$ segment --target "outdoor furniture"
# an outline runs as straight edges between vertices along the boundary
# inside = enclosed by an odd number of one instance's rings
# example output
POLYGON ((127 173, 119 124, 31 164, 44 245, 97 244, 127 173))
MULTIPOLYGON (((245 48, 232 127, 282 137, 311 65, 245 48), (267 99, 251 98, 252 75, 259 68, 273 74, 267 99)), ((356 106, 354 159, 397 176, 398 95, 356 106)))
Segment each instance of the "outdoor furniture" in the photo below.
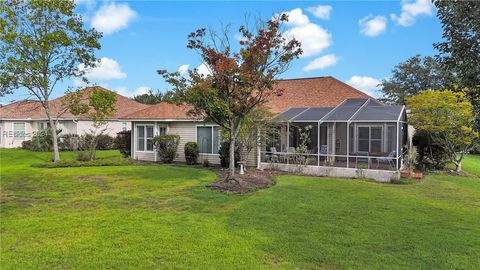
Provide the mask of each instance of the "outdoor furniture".
POLYGON ((390 152, 387 157, 383 156, 379 157, 376 158, 377 164, 377 168, 381 167, 380 166, 380 163, 385 164, 387 164, 392 168, 396 167, 395 166, 393 160, 396 156, 396 151, 394 150, 390 152))
POLYGON ((275 147, 270 147, 270 154, 268 154, 269 159, 271 162, 275 162, 277 163, 279 162, 279 158, 278 153, 275 147))

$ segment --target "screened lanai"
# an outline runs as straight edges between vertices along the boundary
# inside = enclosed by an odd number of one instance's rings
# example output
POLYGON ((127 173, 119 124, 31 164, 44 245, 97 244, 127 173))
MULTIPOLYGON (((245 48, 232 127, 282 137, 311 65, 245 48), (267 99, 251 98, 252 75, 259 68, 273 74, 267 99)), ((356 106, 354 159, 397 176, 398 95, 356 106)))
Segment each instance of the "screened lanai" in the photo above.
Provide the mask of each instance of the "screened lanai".
POLYGON ((273 120, 276 124, 276 128, 267 135, 267 140, 261 152, 261 162, 268 163, 293 164, 319 166, 383 170, 399 170, 403 164, 402 158, 406 151, 407 135, 406 113, 404 106, 385 105, 373 99, 347 99, 336 107, 332 108, 292 108, 276 116, 273 120))

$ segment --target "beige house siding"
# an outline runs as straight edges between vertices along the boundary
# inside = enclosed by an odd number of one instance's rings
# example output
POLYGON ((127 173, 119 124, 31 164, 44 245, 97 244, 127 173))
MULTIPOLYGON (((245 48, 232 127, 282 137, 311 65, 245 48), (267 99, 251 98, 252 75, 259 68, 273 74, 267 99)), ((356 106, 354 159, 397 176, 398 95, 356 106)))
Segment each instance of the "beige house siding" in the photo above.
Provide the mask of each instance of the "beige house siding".
MULTIPOLYGON (((184 147, 187 142, 197 142, 197 126, 202 126, 203 124, 199 122, 170 122, 167 130, 168 134, 175 134, 180 136, 180 141, 178 149, 178 155, 175 161, 181 162, 185 162, 184 147)), ((198 162, 203 163, 206 158, 211 164, 220 164, 219 154, 200 154, 199 157, 198 162)))
POLYGON ((33 127, 35 126, 33 121, 25 121, 19 120, 9 121, 11 120, 6 121, 2 121, 0 126, 1 128, 1 139, 0 146, 3 148, 17 148, 22 146, 22 142, 26 140, 30 140, 33 135, 33 132, 37 130, 33 127), (13 127, 13 123, 25 123, 25 138, 14 138, 13 127))
MULTIPOLYGON (((104 129, 106 129, 104 133, 110 136, 115 137, 117 133, 123 130, 131 130, 131 122, 119 120, 110 120, 112 121, 108 121, 107 125, 101 127, 100 129, 106 128, 104 129)), ((92 121, 88 121, 80 120, 77 123, 77 131, 72 133, 80 134, 81 135, 86 133, 90 133, 90 130, 94 129, 92 121)))
MULTIPOLYGON (((0 120, 1 136, 0 147, 5 148, 16 148, 21 147, 23 141, 30 140, 35 133, 39 131, 42 123, 47 123, 47 120, 0 120), (25 123, 25 131, 26 135, 24 139, 14 138, 13 135, 13 123, 25 123)), ((68 120, 59 120, 56 128, 62 131, 60 134, 74 134, 83 135, 89 132, 93 128, 92 121, 86 121, 78 120, 80 121, 68 120)), ((110 136, 115 137, 117 133, 123 130, 130 130, 132 122, 112 120, 107 123, 107 129, 105 133, 110 136)))

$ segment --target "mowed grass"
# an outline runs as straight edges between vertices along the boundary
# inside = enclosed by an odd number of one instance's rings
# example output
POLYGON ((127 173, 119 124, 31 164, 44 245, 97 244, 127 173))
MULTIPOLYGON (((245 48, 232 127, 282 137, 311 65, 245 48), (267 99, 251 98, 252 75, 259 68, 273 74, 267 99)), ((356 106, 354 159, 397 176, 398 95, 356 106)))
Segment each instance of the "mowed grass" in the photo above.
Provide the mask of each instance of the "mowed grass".
POLYGON ((462 163, 462 169, 467 172, 475 176, 480 177, 480 155, 467 155, 462 163))
MULTIPOLYGON (((20 150, 0 150, 1 162, 1 242, 0 265, 4 269, 273 269, 480 269, 480 178, 436 175, 427 176, 422 182, 408 185, 379 184, 375 182, 281 175, 276 186, 246 195, 224 194, 207 189, 205 185, 217 179, 215 174, 208 170, 163 165, 65 168, 48 169, 31 167, 30 164, 46 162, 50 157, 50 153, 36 153, 20 150)), ((114 151, 99 152, 104 158, 119 155, 114 151)), ((73 153, 62 153, 62 158, 73 158, 73 153)))

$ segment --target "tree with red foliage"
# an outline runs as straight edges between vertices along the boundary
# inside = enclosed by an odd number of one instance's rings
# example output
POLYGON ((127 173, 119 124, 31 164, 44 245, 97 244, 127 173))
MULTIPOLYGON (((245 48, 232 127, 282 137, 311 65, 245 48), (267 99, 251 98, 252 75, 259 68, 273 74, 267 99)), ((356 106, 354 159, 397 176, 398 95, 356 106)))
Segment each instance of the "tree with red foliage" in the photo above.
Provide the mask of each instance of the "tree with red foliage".
POLYGON ((179 72, 169 73, 163 69, 157 72, 174 86, 175 99, 178 104, 187 104, 191 106, 189 114, 216 123, 228 132, 230 144, 229 154, 230 158, 228 181, 234 180, 235 168, 234 157, 236 140, 243 122, 253 111, 266 103, 270 96, 278 94, 282 90, 274 87, 279 75, 285 72, 293 60, 298 58, 302 53, 300 44, 297 40, 283 36, 281 27, 283 23, 288 21, 288 16, 282 13, 266 22, 258 22, 255 31, 250 31, 244 26, 239 27, 239 32, 242 37, 239 42, 239 52, 233 52, 228 38, 228 29, 220 36, 213 33, 207 34, 206 29, 199 29, 188 36, 188 48, 198 51, 210 73, 206 75, 199 73, 198 69, 189 70, 187 77, 182 76, 179 72))

